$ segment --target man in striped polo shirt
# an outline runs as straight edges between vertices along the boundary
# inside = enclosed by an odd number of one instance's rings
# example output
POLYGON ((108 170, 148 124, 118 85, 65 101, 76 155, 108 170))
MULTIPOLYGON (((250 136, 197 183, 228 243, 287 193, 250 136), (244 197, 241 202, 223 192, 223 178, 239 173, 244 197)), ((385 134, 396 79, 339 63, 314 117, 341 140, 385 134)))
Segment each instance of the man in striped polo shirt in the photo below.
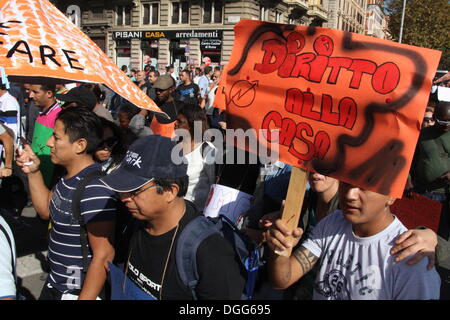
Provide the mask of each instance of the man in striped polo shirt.
POLYGON ((112 261, 114 256, 113 239, 117 200, 114 193, 96 179, 88 183, 81 197, 80 204, 80 212, 86 226, 89 248, 89 266, 86 273, 82 272, 83 258, 80 233, 81 229, 78 220, 74 218, 72 210, 72 201, 76 188, 89 173, 96 170, 100 171, 101 167, 93 161, 92 154, 101 142, 102 132, 101 122, 97 115, 86 108, 78 107, 66 109, 60 112, 56 120, 53 133, 46 143, 50 150, 50 155, 52 163, 60 165, 67 170, 67 174, 61 178, 51 191, 45 186, 43 177, 39 167, 41 162, 39 158, 27 144, 16 161, 28 178, 33 205, 41 218, 51 219, 53 227, 50 232, 48 256, 50 265, 50 273, 41 293, 40 299, 47 300, 96 299, 100 295, 107 276, 106 266, 108 261, 112 261))

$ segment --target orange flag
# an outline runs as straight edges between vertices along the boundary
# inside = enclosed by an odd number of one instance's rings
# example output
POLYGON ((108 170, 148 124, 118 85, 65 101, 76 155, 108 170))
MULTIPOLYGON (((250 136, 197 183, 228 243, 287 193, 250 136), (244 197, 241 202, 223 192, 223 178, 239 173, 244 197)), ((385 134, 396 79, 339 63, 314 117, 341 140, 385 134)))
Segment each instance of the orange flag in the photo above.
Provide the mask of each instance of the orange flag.
MULTIPOLYGON (((333 29, 276 24, 259 21, 241 20, 235 27, 235 40, 231 58, 222 78, 214 102, 216 107, 227 111, 227 127, 268 131, 259 136, 259 146, 274 144, 279 145, 279 157, 281 161, 315 172, 319 172, 369 190, 401 198, 414 153, 433 78, 439 62, 441 52, 333 29), (271 130, 279 130, 279 138, 272 134, 271 130)), ((261 150, 249 150, 255 153, 261 150)))
POLYGON ((53 5, 48 0, 0 0, 0 63, 11 80, 23 79, 25 76, 27 82, 40 82, 44 78, 58 79, 57 82, 87 82, 102 83, 130 102, 141 108, 164 114, 154 102, 128 78, 98 46, 53 5))

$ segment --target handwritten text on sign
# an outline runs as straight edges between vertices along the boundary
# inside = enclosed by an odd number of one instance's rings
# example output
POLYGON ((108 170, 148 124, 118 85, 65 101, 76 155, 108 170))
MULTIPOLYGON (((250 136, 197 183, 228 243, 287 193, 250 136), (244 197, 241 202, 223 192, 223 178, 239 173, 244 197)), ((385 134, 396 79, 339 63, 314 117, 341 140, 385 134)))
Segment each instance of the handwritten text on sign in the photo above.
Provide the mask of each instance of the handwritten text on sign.
POLYGON ((267 129, 266 140, 259 143, 280 143, 280 160, 313 171, 317 171, 373 191, 400 197, 404 186, 412 158, 429 92, 432 77, 439 61, 440 52, 421 48, 397 44, 392 42, 331 29, 273 24, 257 21, 241 21, 235 28, 236 39, 231 59, 218 91, 216 106, 226 110, 230 115, 229 125, 234 128, 267 129), (275 139, 269 132, 274 129, 280 130, 279 138, 275 139))

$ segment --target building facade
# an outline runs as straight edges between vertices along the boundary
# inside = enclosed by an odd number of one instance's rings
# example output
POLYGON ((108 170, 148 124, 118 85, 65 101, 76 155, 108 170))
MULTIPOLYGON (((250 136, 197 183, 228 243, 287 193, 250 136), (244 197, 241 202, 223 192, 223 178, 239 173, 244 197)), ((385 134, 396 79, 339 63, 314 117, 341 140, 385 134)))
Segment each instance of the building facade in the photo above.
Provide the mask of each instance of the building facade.
POLYGON ((254 0, 111 0, 60 0, 54 1, 60 10, 70 16, 74 21, 78 20, 83 31, 120 66, 126 65, 130 68, 142 69, 144 65, 150 64, 162 71, 168 65, 174 65, 177 70, 191 64, 199 65, 203 62, 213 65, 225 65, 230 58, 234 39, 233 26, 242 19, 264 20, 274 22, 321 26, 328 21, 327 0, 288 0, 284 1, 254 0), (79 8, 79 13, 74 9, 79 8))
POLYGON ((380 6, 376 4, 369 4, 366 15, 366 25, 365 34, 367 35, 376 37, 382 39, 387 39, 387 32, 386 34, 387 26, 387 21, 384 13, 380 6))
POLYGON ((328 0, 328 8, 329 18, 328 22, 327 27, 357 33, 364 34, 365 30, 365 26, 366 14, 368 4, 368 0, 328 0))

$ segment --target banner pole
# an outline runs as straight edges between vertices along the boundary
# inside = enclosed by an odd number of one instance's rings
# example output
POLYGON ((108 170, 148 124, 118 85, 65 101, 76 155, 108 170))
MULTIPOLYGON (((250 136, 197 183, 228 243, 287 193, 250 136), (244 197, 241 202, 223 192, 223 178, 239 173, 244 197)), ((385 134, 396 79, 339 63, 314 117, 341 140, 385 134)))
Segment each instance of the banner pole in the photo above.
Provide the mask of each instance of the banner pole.
MULTIPOLYGON (((297 167, 293 167, 292 170, 285 204, 281 219, 283 221, 284 221, 289 229, 292 230, 296 229, 298 226, 306 190, 307 178, 308 172, 302 169, 297 167)), ((291 254, 292 248, 282 251, 275 250, 275 253, 279 255, 289 257, 291 254)), ((292 241, 292 237, 288 238, 292 241)))

